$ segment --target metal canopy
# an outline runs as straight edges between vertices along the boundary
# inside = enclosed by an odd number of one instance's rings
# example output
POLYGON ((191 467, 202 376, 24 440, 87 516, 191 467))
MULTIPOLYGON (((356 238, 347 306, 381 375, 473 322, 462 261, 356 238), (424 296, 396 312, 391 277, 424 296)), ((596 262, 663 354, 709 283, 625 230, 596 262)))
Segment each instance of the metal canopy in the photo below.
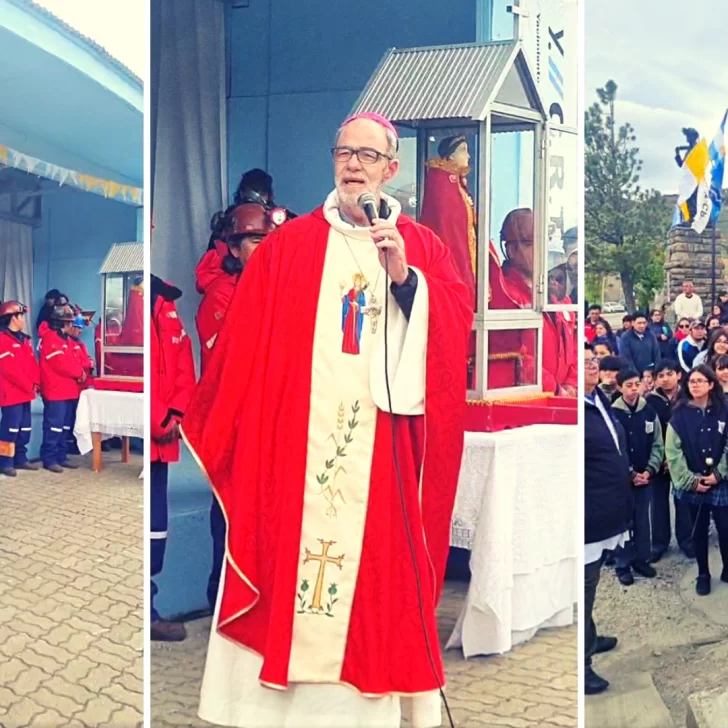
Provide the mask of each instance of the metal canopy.
POLYGON ((144 270, 144 245, 140 243, 124 243, 120 244, 114 244, 111 248, 100 270, 100 274, 114 274, 139 272, 144 270))
POLYGON ((383 115, 393 122, 410 123, 421 121, 453 119, 483 121, 491 105, 496 101, 515 107, 545 113, 526 58, 519 41, 498 42, 388 50, 354 107, 352 113, 375 112, 383 115))

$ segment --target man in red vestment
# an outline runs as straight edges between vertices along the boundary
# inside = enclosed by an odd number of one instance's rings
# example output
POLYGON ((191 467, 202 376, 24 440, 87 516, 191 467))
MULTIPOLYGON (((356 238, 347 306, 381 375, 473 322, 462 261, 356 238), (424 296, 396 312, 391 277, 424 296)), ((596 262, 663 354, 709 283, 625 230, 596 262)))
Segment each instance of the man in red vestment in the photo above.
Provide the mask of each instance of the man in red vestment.
POLYGON ((277 714, 268 724, 282 725, 296 705, 313 721, 324 711, 371 711, 396 702, 396 714, 380 725, 399 725, 399 696, 435 699, 436 711, 413 719, 416 726, 440 725, 439 686, 445 684, 435 617, 449 546, 450 523, 463 449, 467 337, 471 329, 473 303, 445 245, 430 230, 405 217, 395 199, 383 196, 382 188, 398 171, 396 132, 387 120, 367 113, 345 121, 337 135, 333 155, 336 188, 323 207, 286 224, 265 239, 245 269, 205 373, 186 412, 182 433, 208 477, 228 522, 226 568, 209 650, 200 714, 213 722, 244 726, 262 703, 277 714), (366 292, 367 310, 359 355, 342 353, 341 286, 357 269, 369 283, 366 292), (367 191, 390 206, 393 214, 370 225, 357 200, 367 191), (306 690, 318 694, 338 689, 337 698, 304 710, 306 690), (336 391, 331 426, 319 416, 328 388, 336 391), (375 297, 389 297, 389 323, 376 321, 375 297), (388 379, 393 415, 389 412, 382 341, 389 330, 388 379), (357 400, 342 401, 336 418, 338 391, 357 390, 357 400), (255 665, 250 686, 239 677, 252 659, 255 665), (343 524, 358 534, 345 549, 343 524), (346 480, 357 467, 368 474, 365 480, 346 480), (318 449, 334 457, 307 460, 318 449))
MULTIPOLYGON (((501 232, 507 258, 502 267, 505 289, 513 308, 530 308, 533 304, 534 220, 532 210, 521 208, 511 211, 505 218, 501 232)), ((569 312, 544 312, 543 317, 543 355, 542 382, 544 391, 565 396, 576 396, 578 383, 577 360, 574 326, 574 315, 569 312)), ((552 302, 571 303, 567 296, 561 300, 552 302)))

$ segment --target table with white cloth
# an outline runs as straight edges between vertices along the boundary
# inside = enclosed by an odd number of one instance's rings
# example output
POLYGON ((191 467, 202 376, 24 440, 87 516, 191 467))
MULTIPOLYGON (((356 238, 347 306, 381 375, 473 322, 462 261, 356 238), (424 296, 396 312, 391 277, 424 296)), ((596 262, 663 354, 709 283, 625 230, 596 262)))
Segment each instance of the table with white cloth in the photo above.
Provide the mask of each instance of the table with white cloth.
POLYGON ((579 428, 571 425, 535 425, 492 433, 467 433, 452 523, 451 545, 470 550, 471 579, 466 600, 446 647, 462 647, 465 656, 507 653, 516 644, 531 639, 540 628, 572 625, 574 605, 578 599, 578 560, 582 515, 580 508, 579 428))
POLYGON ((74 432, 80 453, 85 454, 93 449, 93 471, 100 472, 102 468, 101 444, 103 439, 114 436, 122 437, 122 462, 129 462, 129 437, 144 438, 144 394, 138 393, 88 389, 81 393, 77 410, 74 432))

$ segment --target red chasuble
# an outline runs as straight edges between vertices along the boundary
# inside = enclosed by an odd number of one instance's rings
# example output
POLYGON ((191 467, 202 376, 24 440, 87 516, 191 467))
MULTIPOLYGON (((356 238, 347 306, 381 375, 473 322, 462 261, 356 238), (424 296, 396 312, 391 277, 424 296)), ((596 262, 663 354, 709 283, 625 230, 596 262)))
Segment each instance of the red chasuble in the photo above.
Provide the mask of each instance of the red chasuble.
MULTIPOLYGON (((210 362, 185 416, 183 434, 208 476, 228 521, 227 570, 219 612, 218 632, 262 656, 261 684, 278 688, 288 688, 295 612, 301 595, 298 582, 313 366, 312 357, 320 289, 331 228, 321 209, 286 224, 265 239, 244 271, 210 362)), ((472 323, 472 304, 466 287, 459 279, 447 249, 430 230, 400 215, 397 226, 405 241, 408 263, 424 274, 429 306, 427 333, 424 416, 395 416, 395 437, 428 634, 438 676, 432 673, 421 622, 415 578, 393 462, 391 415, 377 410, 361 552, 338 682, 352 686, 365 695, 414 694, 434 690, 444 679, 435 618, 448 553, 452 511, 462 455, 466 388, 466 342, 472 323)), ((333 577, 346 562, 338 548, 323 542, 305 557, 328 562, 333 577)), ((324 602, 337 591, 326 580, 324 602)), ((312 583, 305 599, 322 594, 312 583)))

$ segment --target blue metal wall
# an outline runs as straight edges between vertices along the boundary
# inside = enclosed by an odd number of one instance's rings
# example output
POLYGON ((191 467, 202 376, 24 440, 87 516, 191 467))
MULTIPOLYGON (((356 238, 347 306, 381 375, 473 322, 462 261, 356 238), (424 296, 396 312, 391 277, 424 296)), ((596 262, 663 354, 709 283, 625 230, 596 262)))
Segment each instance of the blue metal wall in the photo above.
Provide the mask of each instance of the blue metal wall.
MULTIPOLYGON (((101 311, 101 282, 98 272, 112 244, 137 241, 137 208, 95 195, 70 188, 61 188, 57 193, 45 195, 42 202, 43 226, 34 232, 34 309, 38 312, 46 289, 57 288, 68 294, 72 300, 85 308, 101 311)), ((94 343, 91 335, 88 343, 94 343)))
POLYGON ((231 195, 243 171, 258 165, 274 176, 277 200, 299 213, 306 212, 320 204, 333 185, 329 150, 334 132, 352 106, 387 48, 471 42, 476 40, 476 0, 398 0, 371 0, 365 4, 310 0, 251 0, 249 7, 228 9, 228 176, 231 195))

